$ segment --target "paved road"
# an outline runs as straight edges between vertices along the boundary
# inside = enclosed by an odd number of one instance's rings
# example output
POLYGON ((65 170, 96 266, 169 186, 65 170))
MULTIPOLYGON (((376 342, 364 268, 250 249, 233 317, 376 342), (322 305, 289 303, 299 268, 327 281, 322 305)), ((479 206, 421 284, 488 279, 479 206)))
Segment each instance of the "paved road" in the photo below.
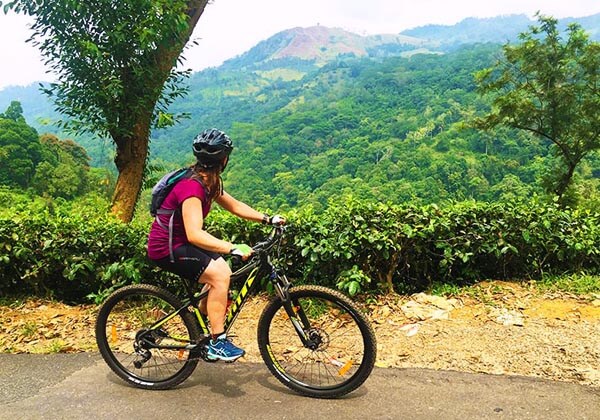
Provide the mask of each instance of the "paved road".
POLYGON ((147 391, 131 388, 110 372, 98 354, 18 355, 0 354, 0 419, 196 419, 374 419, 545 419, 579 419, 600 420, 600 390, 578 385, 525 378, 434 371, 418 369, 377 369, 359 390, 340 400, 317 400, 299 396, 286 389, 270 376, 265 366, 243 363, 230 365, 201 363, 192 376, 177 389, 168 391, 147 391))

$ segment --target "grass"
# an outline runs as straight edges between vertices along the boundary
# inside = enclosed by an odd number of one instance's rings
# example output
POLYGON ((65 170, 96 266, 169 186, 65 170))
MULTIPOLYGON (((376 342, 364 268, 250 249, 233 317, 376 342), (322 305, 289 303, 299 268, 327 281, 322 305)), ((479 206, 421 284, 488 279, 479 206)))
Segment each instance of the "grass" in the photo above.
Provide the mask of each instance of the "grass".
POLYGON ((542 291, 558 291, 570 293, 581 296, 585 295, 600 294, 600 275, 592 275, 585 273, 574 274, 559 276, 545 276, 539 281, 535 283, 542 291))
MULTIPOLYGON (((534 288, 541 292, 564 292, 579 296, 585 296, 600 295, 600 275, 593 275, 585 273, 575 273, 577 274, 559 275, 546 275, 542 279, 535 281, 531 281, 529 284, 534 286, 534 288)), ((482 290, 479 282, 472 285, 460 286, 452 284, 438 283, 434 283, 429 292, 435 295, 444 296, 450 296, 467 295, 482 300, 484 294, 495 293, 501 292, 500 286, 492 286, 492 289, 482 290)))
POLYGON ((459 286, 454 284, 440 283, 438 282, 433 284, 430 293, 434 295, 443 296, 453 296, 461 294, 463 290, 471 286, 459 286))
POLYGON ((479 283, 469 285, 461 286, 449 284, 443 284, 439 283, 433 285, 430 293, 434 295, 449 297, 464 296, 468 296, 487 305, 493 305, 495 304, 492 296, 502 292, 502 288, 495 284, 489 285, 485 288, 479 283))
POLYGON ((54 340, 47 346, 46 351, 48 353, 61 353, 67 347, 66 343, 62 340, 61 339, 58 339, 54 340))
POLYGON ((37 334, 38 330, 38 325, 33 321, 29 321, 22 327, 20 333, 23 337, 28 338, 30 338, 37 334))
POLYGON ((1 297, 0 298, 0 306, 9 307, 14 308, 19 306, 25 302, 28 298, 27 296, 3 296, 1 297))

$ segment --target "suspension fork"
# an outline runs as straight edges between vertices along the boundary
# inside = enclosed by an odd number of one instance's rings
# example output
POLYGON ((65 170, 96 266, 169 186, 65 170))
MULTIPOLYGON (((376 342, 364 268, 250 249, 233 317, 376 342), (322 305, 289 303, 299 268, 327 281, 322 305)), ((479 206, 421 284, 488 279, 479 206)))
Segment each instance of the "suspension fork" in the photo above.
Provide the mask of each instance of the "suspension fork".
POLYGON ((299 302, 292 300, 289 293, 290 283, 285 276, 277 273, 276 269, 272 266, 272 271, 270 275, 270 281, 274 284, 275 290, 282 302, 282 304, 297 334, 305 347, 313 348, 317 345, 307 334, 311 327, 310 323, 299 302))

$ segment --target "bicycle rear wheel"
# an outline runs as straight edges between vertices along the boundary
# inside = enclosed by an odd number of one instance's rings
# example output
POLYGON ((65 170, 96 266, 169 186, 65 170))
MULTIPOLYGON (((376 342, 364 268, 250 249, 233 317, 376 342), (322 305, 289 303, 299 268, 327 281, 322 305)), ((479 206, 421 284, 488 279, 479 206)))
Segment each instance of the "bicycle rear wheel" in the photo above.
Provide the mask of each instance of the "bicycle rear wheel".
POLYGON ((99 311, 95 329, 98 348, 109 367, 121 378, 139 388, 152 389, 166 389, 174 387, 191 375, 198 362, 197 358, 191 358, 190 350, 160 348, 155 348, 156 345, 181 347, 198 341, 201 334, 197 323, 191 312, 183 311, 167 319, 161 324, 150 331, 150 327, 183 305, 178 298, 166 291, 151 285, 132 285, 117 290, 104 302, 99 311))
POLYGON ((339 292, 321 286, 300 286, 290 290, 290 296, 296 317, 303 325, 303 330, 310 340, 312 345, 305 346, 299 337, 280 299, 276 298, 270 302, 261 315, 258 326, 258 344, 263 359, 274 376, 286 386, 295 391, 308 396, 322 398, 333 398, 342 396, 358 388, 369 376, 374 366, 376 355, 376 339, 370 324, 351 300, 339 292))

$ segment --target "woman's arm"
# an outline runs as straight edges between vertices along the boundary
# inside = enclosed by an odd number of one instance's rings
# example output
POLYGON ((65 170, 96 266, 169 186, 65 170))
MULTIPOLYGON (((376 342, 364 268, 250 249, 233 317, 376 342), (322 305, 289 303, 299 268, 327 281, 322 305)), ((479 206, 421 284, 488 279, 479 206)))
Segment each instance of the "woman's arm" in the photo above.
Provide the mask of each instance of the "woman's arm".
POLYGON ((200 199, 196 197, 190 197, 183 202, 182 207, 182 214, 185 231, 188 241, 194 245, 206 250, 224 254, 230 253, 233 247, 232 243, 225 241, 219 239, 210 234, 203 229, 203 217, 202 204, 200 199))
POLYGON ((226 192, 224 191, 222 195, 216 199, 216 202, 222 207, 233 214, 245 219, 258 222, 264 222, 266 215, 263 213, 259 212, 248 205, 236 199, 226 192))

